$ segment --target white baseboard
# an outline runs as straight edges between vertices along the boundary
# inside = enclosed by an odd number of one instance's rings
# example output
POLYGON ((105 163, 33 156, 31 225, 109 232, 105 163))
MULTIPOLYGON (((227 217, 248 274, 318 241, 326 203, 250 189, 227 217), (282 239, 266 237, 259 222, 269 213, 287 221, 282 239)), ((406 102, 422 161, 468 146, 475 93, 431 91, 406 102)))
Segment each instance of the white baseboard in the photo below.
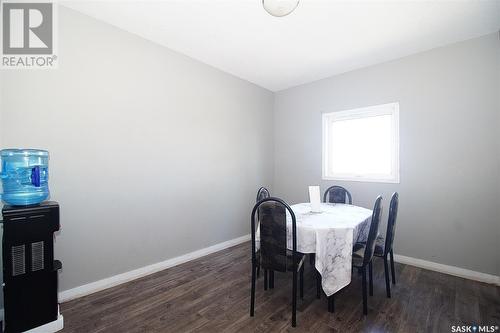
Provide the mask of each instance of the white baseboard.
MULTIPOLYGON (((151 274, 204 256, 242 243, 250 240, 250 235, 246 235, 177 257, 173 258, 117 275, 71 289, 63 291, 59 293, 59 302, 64 302, 100 291, 151 274)), ((500 286, 500 276, 493 275, 474 271, 458 267, 446 265, 424 260, 395 254, 395 261, 401 263, 456 276, 472 280, 498 285, 500 286)))
POLYGON ((103 290, 141 277, 190 261, 218 251, 237 245, 250 240, 250 234, 205 248, 157 263, 143 267, 117 275, 64 291, 59 293, 59 302, 64 302, 103 290))
POLYGON ((470 270, 454 266, 446 265, 424 260, 395 254, 393 259, 397 262, 430 270, 460 277, 472 280, 483 282, 500 286, 500 276, 493 275, 470 270))

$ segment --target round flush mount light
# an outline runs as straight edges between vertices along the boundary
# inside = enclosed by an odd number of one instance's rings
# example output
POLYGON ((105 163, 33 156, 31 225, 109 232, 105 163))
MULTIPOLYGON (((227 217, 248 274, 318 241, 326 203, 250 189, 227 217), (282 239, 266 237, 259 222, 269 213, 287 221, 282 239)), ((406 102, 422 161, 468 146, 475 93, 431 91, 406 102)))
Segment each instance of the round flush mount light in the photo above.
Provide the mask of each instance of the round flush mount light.
POLYGON ((294 11, 299 4, 299 0, 262 0, 263 7, 268 13, 276 17, 282 17, 288 15, 294 11))

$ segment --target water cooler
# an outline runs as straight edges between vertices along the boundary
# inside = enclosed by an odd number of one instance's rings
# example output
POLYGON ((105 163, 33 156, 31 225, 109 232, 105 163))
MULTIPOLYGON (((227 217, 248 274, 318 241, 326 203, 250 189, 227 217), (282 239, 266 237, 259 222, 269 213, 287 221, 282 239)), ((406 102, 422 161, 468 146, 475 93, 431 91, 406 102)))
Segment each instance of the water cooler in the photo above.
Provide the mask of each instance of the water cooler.
POLYGON ((61 267, 61 262, 54 259, 54 233, 60 229, 59 212, 59 206, 57 202, 45 201, 49 196, 48 185, 48 151, 25 149, 9 149, 0 151, 2 166, 0 175, 2 182, 2 200, 6 205, 2 208, 3 226, 2 246, 3 262, 4 325, 6 333, 29 332, 55 332, 62 329, 63 321, 62 317, 59 313, 58 298, 58 271, 61 267))

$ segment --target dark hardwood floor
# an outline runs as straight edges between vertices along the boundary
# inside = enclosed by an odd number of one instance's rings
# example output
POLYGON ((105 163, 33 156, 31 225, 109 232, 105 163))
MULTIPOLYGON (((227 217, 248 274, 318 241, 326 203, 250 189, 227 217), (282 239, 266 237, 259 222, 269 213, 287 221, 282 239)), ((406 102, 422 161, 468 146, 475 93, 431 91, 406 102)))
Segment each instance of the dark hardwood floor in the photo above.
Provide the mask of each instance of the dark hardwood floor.
POLYGON ((288 332, 451 332, 451 325, 500 325, 500 288, 490 285, 396 263, 397 281, 391 300, 386 298, 382 261, 375 259, 374 272, 374 296, 369 298, 369 316, 363 317, 360 277, 354 272, 352 284, 336 294, 335 314, 328 313, 326 296, 316 300, 316 289, 311 267, 307 260, 306 267, 304 300, 298 300, 297 328, 291 328, 291 275, 276 273, 275 289, 263 291, 263 275, 258 279, 257 286, 255 318, 249 317, 250 289, 250 243, 245 243, 137 280, 62 304, 61 308, 65 323, 64 332, 288 332))

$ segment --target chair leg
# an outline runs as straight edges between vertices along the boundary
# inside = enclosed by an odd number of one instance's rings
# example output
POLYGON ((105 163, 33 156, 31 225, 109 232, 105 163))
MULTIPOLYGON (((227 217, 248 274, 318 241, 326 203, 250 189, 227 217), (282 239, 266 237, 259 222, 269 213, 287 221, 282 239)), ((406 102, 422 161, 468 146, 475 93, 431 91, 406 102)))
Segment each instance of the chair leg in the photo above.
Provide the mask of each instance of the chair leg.
POLYGON ((256 268, 253 264, 252 267, 252 272, 251 291, 251 299, 250 312, 250 316, 254 316, 254 311, 255 297, 255 293, 256 275, 256 268))
POLYGON ((261 277, 260 276, 260 263, 258 263, 257 270, 257 278, 261 277))
POLYGON ((294 269, 293 274, 292 297, 292 327, 296 327, 296 317, 297 297, 297 273, 296 269, 294 269))
POLYGON ((334 313, 335 309, 334 300, 334 295, 332 295, 328 297, 328 312, 333 313, 334 313))
POLYGON ((304 295, 304 266, 302 266, 300 270, 300 282, 299 280, 300 286, 300 298, 303 299, 304 295))
POLYGON ((367 315, 368 311, 367 302, 367 289, 366 272, 366 268, 365 266, 361 268, 362 276, 362 287, 363 305, 363 314, 366 315, 367 315))
POLYGON ((368 266, 369 270, 369 295, 372 296, 373 296, 373 267, 372 262, 371 260, 368 266))
POLYGON ((317 299, 320 299, 321 297, 321 281, 322 283, 321 274, 316 270, 315 269, 316 279, 316 288, 317 296, 316 294, 317 299))
POLYGON ((394 257, 393 251, 391 248, 390 255, 391 270, 392 274, 392 283, 395 284, 396 284, 395 274, 394 257))
POLYGON ((271 270, 269 272, 269 287, 270 289, 274 289, 274 272, 275 271, 271 270))
POLYGON ((267 290, 268 288, 268 270, 266 269, 264 269, 264 290, 267 290))
POLYGON ((384 271, 386 287, 386 293, 388 298, 391 298, 390 281, 389 271, 389 267, 387 255, 384 255, 383 259, 384 261, 384 271))

